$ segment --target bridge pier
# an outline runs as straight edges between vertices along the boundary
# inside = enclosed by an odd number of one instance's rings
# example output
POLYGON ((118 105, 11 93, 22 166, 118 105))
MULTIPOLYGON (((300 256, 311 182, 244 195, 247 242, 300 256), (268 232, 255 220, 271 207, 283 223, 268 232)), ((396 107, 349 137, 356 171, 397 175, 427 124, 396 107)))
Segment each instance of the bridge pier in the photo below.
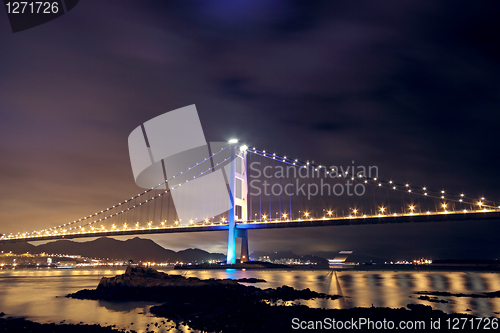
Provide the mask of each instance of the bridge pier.
POLYGON ((249 261, 248 237, 248 230, 246 229, 238 229, 238 228, 234 231, 236 231, 236 236, 237 238, 241 238, 241 257, 240 262, 245 262, 249 261))

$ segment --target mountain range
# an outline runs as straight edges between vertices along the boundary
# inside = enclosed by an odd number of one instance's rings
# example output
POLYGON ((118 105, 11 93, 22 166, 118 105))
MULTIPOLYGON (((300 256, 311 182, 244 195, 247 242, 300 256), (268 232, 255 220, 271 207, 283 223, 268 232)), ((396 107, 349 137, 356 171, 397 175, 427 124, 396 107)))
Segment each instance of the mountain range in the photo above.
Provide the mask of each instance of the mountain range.
MULTIPOLYGON (((193 248, 182 250, 177 252, 163 247, 151 240, 137 237, 126 240, 118 240, 113 238, 103 237, 85 242, 77 242, 69 240, 59 240, 39 245, 35 245, 25 242, 0 244, 0 251, 18 254, 26 253, 37 254, 41 253, 54 254, 77 255, 96 259, 113 260, 118 260, 138 262, 189 262, 193 263, 200 262, 206 262, 211 260, 218 261, 225 261, 226 255, 219 253, 210 253, 204 250, 193 248)), ((309 261, 313 263, 324 264, 329 262, 322 257, 313 255, 298 255, 290 251, 269 252, 255 251, 251 255, 252 260, 257 260, 261 257, 268 256, 271 261, 284 258, 291 259, 299 259, 304 262, 309 261)))
POLYGON ((117 259, 126 261, 131 260, 135 262, 199 262, 213 260, 225 261, 225 255, 218 253, 212 253, 199 249, 190 249, 182 250, 177 252, 169 249, 166 249, 149 239, 144 239, 137 237, 123 241, 106 237, 102 237, 91 241, 85 242, 76 242, 69 240, 59 240, 35 246, 29 243, 0 244, 0 251, 9 252, 19 254, 28 252, 34 254, 40 253, 55 254, 80 255, 86 257, 101 259, 117 259))

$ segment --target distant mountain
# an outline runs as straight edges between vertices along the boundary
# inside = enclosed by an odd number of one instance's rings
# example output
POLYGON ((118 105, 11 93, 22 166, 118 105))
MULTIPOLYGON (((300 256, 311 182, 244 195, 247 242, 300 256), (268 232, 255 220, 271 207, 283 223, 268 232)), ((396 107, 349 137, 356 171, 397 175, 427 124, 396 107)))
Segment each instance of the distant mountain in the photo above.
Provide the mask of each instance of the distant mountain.
POLYGON ((210 253, 206 251, 199 249, 190 249, 192 248, 184 250, 178 251, 176 254, 179 261, 186 262, 204 261, 217 260, 225 260, 226 256, 224 254, 214 253, 210 253))
POLYGON ((12 252, 17 254, 29 252, 32 253, 38 253, 80 255, 86 257, 102 259, 117 259, 126 261, 131 260, 135 262, 174 262, 178 261, 187 262, 198 262, 212 260, 225 260, 225 255, 217 253, 213 254, 203 250, 197 249, 189 249, 176 252, 172 250, 166 249, 149 239, 142 239, 137 237, 123 241, 105 237, 86 242, 76 242, 69 240, 60 240, 36 246, 26 243, 0 244, 0 251, 12 252))
POLYGON ((0 244, 0 251, 6 252, 10 252, 18 254, 30 252, 31 253, 35 253, 32 251, 36 251, 36 246, 33 245, 25 242, 18 242, 20 243, 4 244, 0 244))

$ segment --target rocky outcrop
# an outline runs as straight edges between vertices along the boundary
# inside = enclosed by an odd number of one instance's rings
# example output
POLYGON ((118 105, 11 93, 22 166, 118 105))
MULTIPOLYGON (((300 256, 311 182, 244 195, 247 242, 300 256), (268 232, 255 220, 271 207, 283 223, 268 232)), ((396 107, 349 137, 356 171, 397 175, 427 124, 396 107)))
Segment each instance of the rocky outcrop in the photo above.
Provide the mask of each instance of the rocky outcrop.
POLYGON ((191 287, 208 286, 216 284, 218 285, 222 284, 233 285, 239 284, 237 282, 229 279, 220 280, 212 279, 202 280, 195 277, 189 277, 187 278, 180 275, 170 275, 150 268, 136 267, 127 267, 126 271, 124 274, 109 278, 103 277, 100 281, 97 290, 101 289, 121 287, 138 287, 142 288, 161 287, 191 287))
POLYGON ((298 290, 287 286, 265 289, 242 285, 232 280, 226 280, 187 278, 177 275, 171 275, 144 268, 129 268, 124 274, 111 278, 103 278, 95 290, 83 290, 67 296, 76 298, 114 300, 137 300, 161 302, 163 304, 151 307, 150 312, 158 317, 165 317, 180 323, 187 323, 189 327, 203 331, 216 332, 296 332, 291 326, 293 318, 303 318, 311 322, 317 322, 329 318, 347 321, 360 318, 369 318, 374 321, 391 320, 425 320, 442 318, 442 322, 451 316, 455 316, 471 319, 471 315, 448 315, 443 312, 421 304, 407 304, 408 309, 374 308, 356 308, 343 310, 310 308, 304 305, 296 304, 294 300, 317 298, 335 299, 341 296, 318 293, 308 289, 298 290), (281 306, 285 304, 295 306, 281 306))

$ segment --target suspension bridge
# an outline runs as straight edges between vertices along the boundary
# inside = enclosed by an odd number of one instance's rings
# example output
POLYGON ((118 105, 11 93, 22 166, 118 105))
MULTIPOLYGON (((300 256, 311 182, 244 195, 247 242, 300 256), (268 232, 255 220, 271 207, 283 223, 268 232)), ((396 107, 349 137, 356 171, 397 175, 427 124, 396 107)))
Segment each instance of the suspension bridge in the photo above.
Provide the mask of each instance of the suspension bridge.
POLYGON ((459 221, 500 220, 500 204, 482 197, 474 198, 461 193, 449 193, 444 190, 378 178, 378 170, 351 165, 345 168, 318 164, 311 161, 297 159, 240 144, 235 139, 225 143, 211 143, 206 145, 207 155, 191 154, 186 167, 180 167, 178 150, 173 153, 174 161, 163 158, 154 158, 154 136, 146 137, 146 127, 139 127, 139 137, 145 136, 144 147, 151 157, 151 165, 142 165, 134 170, 136 182, 147 189, 116 204, 80 218, 40 230, 28 231, 0 235, 0 243, 38 241, 91 237, 219 231, 228 230, 227 263, 232 264, 236 262, 236 238, 241 238, 240 261, 248 261, 248 230, 279 228, 319 227, 349 225, 459 221), (152 186, 144 184, 157 179, 159 174, 162 181, 152 186), (154 172, 156 176, 148 180, 143 174, 154 172))

